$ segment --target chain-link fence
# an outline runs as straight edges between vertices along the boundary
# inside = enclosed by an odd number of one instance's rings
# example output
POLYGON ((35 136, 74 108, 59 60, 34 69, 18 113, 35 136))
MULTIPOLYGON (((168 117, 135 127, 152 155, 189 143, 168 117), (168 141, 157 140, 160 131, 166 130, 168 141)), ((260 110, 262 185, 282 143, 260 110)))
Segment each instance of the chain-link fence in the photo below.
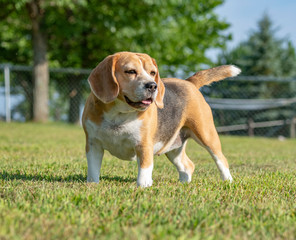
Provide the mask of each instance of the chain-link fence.
MULTIPOLYGON (((50 69, 49 98, 49 117, 51 121, 62 121, 74 123, 78 123, 81 116, 83 107, 86 99, 89 93, 89 89, 87 79, 91 71, 86 69, 63 69, 50 69)), ((34 86, 32 74, 32 67, 22 66, 0 65, 0 71, 4 72, 0 76, 0 119, 5 120, 9 113, 12 121, 29 121, 33 119, 33 90, 34 86), (10 110, 6 111, 8 107, 10 110)))
MULTIPOLYGON (((247 77, 242 76, 234 78, 227 79, 209 86, 205 86, 201 90, 207 101, 212 107, 215 123, 219 132, 225 134, 276 137, 274 136, 295 137, 296 113, 296 79, 261 77, 247 77)), ((50 69, 49 103, 50 121, 62 121, 74 123, 78 123, 81 117, 85 101, 90 91, 87 80, 90 70, 82 69, 50 69)), ((33 92, 32 67, 5 65, 0 65, 0 120, 25 121, 30 121, 33 117, 33 92)))
POLYGON ((220 133, 241 135, 274 137, 276 136, 295 137, 296 111, 296 79, 289 78, 261 77, 253 77, 239 76, 241 77, 232 78, 225 80, 211 86, 206 86, 201 89, 203 93, 213 110, 214 118, 217 128, 220 133))

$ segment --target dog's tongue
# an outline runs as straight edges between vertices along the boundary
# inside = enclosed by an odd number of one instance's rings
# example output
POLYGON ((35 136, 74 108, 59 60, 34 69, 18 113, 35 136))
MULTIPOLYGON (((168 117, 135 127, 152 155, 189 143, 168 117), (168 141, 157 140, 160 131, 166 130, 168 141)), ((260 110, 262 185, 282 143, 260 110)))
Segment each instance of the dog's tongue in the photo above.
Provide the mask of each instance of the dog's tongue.
POLYGON ((142 103, 146 105, 148 105, 152 103, 152 100, 150 99, 146 99, 148 100, 142 100, 142 103))

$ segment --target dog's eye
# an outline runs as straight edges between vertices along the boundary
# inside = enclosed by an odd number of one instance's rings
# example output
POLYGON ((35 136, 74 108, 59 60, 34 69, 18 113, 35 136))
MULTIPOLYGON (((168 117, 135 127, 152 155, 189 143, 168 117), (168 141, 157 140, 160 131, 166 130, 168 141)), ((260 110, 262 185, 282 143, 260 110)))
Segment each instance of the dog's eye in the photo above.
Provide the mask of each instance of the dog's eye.
POLYGON ((134 70, 128 70, 126 71, 125 72, 125 73, 130 74, 136 74, 138 73, 134 70))
POLYGON ((156 74, 156 72, 155 71, 151 71, 150 74, 150 75, 155 76, 156 74))

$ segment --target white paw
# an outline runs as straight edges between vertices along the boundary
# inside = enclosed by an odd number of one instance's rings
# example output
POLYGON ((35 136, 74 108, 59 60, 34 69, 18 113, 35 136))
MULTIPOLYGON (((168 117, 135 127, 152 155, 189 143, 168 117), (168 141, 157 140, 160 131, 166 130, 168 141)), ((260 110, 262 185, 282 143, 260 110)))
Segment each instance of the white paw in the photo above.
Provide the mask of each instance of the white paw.
POLYGON ((146 188, 147 187, 151 187, 153 183, 153 180, 151 179, 147 179, 143 180, 143 178, 141 181, 137 180, 137 186, 140 187, 146 188))
POLYGON ((149 166, 151 167, 145 168, 139 168, 138 176, 137 181, 137 186, 142 187, 148 187, 152 186, 153 181, 152 179, 152 175, 153 165, 149 166))
POLYGON ((230 173, 229 169, 226 170, 229 170, 222 173, 221 174, 221 178, 223 181, 227 181, 232 182, 233 180, 233 179, 230 173))
POLYGON ((223 163, 218 159, 216 159, 216 163, 220 172, 221 179, 224 181, 227 181, 232 182, 233 179, 230 173, 230 172, 229 168, 225 167, 223 163))
POLYGON ((180 171, 179 174, 179 181, 183 183, 187 183, 191 182, 191 175, 186 172, 182 171, 180 171))
POLYGON ((87 178, 87 182, 92 183, 99 183, 99 177, 94 177, 88 176, 87 178))

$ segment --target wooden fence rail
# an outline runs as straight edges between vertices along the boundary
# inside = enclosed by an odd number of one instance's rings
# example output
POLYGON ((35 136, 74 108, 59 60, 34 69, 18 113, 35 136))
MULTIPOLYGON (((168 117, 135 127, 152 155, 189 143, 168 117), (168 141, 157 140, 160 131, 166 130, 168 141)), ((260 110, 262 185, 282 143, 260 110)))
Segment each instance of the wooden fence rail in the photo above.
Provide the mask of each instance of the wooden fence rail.
POLYGON ((282 120, 269 121, 261 122, 255 122, 251 119, 250 118, 246 124, 242 124, 227 126, 220 126, 216 128, 219 133, 236 131, 241 130, 248 130, 248 135, 250 136, 254 136, 254 129, 259 128, 272 127, 279 126, 290 125, 290 136, 291 138, 295 138, 296 136, 296 117, 292 119, 282 120))

